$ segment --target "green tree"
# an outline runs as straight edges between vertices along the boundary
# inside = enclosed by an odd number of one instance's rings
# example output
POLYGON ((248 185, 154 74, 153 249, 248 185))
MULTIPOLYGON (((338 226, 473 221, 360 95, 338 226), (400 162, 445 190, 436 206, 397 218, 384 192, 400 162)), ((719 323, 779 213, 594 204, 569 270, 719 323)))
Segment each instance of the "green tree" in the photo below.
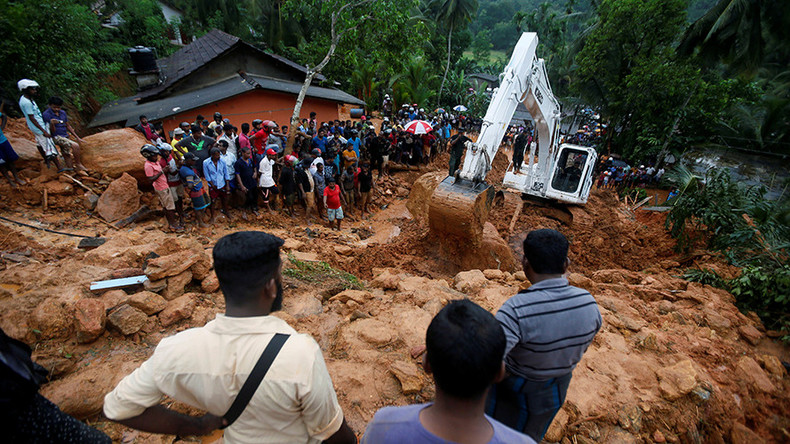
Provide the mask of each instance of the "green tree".
POLYGON ((478 6, 477 0, 434 0, 433 6, 437 9, 436 21, 444 26, 447 30, 447 60, 439 92, 440 98, 444 88, 444 84, 450 67, 452 48, 452 39, 453 31, 466 26, 472 19, 476 13, 478 6))
POLYGON ((494 46, 491 42, 491 33, 487 30, 480 30, 475 36, 472 43, 472 51, 475 59, 485 62, 489 60, 491 50, 494 46))

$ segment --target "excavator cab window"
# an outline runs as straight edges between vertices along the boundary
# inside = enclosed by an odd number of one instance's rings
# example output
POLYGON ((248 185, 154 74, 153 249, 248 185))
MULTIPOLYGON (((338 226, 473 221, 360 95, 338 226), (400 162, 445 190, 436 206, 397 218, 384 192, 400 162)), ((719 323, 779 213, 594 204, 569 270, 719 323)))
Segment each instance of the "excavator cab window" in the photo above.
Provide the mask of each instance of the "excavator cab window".
POLYGON ((582 181, 582 175, 588 156, 588 152, 574 149, 566 148, 562 150, 556 165, 551 184, 552 188, 562 192, 573 193, 577 192, 582 181))

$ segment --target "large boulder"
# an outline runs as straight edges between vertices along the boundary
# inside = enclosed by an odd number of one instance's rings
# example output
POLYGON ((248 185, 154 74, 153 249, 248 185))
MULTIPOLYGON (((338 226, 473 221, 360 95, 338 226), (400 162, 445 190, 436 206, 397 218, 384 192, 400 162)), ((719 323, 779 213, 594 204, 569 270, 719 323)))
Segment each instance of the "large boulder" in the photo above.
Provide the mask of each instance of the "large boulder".
POLYGON ((140 200, 137 180, 133 177, 123 172, 120 178, 114 180, 102 194, 99 198, 96 206, 96 210, 102 218, 109 222, 116 221, 127 217, 134 213, 140 206, 140 200))
POLYGON ((36 143, 32 133, 28 128, 24 118, 8 119, 7 124, 3 132, 14 150, 20 157, 16 164, 17 169, 21 170, 27 168, 38 169, 42 159, 38 151, 36 143))
POLYGON ((104 131, 84 138, 85 143, 81 147, 81 154, 83 163, 90 171, 96 171, 114 178, 121 177, 125 172, 145 184, 145 174, 143 169, 144 161, 140 154, 140 148, 148 142, 141 133, 131 128, 124 128, 104 131))

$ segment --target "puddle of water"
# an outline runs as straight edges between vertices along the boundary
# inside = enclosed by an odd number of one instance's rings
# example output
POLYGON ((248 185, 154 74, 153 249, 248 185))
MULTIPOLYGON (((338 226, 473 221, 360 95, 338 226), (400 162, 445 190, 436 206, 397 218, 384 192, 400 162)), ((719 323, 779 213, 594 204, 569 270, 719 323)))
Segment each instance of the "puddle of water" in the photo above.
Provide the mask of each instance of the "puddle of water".
POLYGON ((377 226, 374 234, 368 238, 360 242, 361 245, 366 245, 377 244, 381 245, 389 243, 401 233, 401 230, 398 226, 386 223, 384 223, 377 226))

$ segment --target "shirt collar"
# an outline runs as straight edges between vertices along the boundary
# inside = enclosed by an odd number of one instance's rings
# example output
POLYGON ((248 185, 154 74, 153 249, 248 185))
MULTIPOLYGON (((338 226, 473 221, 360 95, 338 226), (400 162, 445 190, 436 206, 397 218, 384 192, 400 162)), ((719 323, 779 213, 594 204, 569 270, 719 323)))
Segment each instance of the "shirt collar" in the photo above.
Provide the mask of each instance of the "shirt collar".
POLYGON ((559 278, 547 279, 539 282, 530 286, 528 290, 537 290, 546 288, 566 286, 570 284, 569 283, 566 277, 561 277, 559 278))
POLYGON ((214 320, 206 324, 205 328, 212 332, 218 334, 235 335, 269 333, 285 333, 294 334, 295 330, 291 327, 283 320, 274 316, 236 317, 230 317, 223 314, 217 314, 214 320))

